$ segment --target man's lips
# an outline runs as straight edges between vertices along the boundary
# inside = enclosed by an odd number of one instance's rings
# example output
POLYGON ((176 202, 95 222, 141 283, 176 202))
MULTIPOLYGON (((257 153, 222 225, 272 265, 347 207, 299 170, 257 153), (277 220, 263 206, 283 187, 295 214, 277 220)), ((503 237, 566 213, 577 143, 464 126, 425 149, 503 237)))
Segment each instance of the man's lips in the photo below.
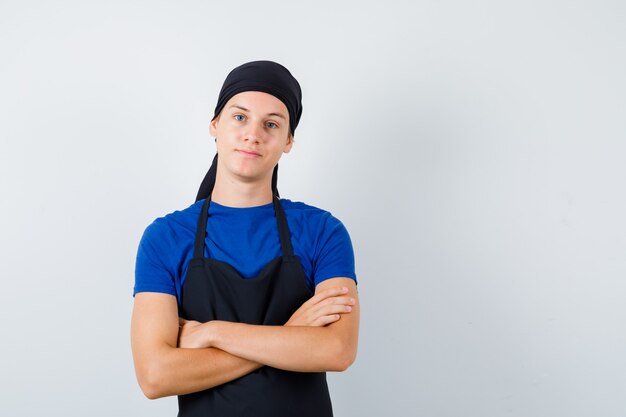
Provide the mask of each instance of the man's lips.
POLYGON ((262 156, 258 153, 254 151, 248 150, 238 149, 237 151, 243 155, 249 157, 256 158, 254 157, 258 157, 262 156))

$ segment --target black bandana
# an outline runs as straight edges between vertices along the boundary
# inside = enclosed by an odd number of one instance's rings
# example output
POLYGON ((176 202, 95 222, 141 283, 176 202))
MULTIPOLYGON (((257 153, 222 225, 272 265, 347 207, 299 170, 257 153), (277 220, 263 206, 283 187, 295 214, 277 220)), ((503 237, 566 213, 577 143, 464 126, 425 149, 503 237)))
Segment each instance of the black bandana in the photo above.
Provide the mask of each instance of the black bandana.
POLYGON ((270 94, 281 100, 285 105, 289 113, 289 125, 292 135, 294 134, 302 113, 302 95, 299 83, 283 65, 270 61, 252 61, 244 64, 232 70, 228 75, 221 89, 213 118, 217 117, 230 98, 239 93, 246 91, 258 91, 270 94))

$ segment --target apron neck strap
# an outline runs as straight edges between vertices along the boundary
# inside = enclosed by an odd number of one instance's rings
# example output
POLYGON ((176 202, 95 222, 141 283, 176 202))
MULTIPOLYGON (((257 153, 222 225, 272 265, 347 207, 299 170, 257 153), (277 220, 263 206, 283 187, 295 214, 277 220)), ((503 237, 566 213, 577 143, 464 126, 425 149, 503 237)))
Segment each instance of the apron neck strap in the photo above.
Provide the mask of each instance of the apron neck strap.
POLYGON ((200 258, 204 257, 204 249, 206 230, 208 215, 208 210, 210 202, 211 196, 210 194, 205 200, 202 207, 198 222, 198 226, 196 232, 196 237, 194 247, 194 258, 200 258))
POLYGON ((293 256, 293 251, 291 242, 291 238, 289 229, 285 214, 279 199, 275 194, 273 198, 275 213, 277 220, 282 252, 282 256, 293 256))

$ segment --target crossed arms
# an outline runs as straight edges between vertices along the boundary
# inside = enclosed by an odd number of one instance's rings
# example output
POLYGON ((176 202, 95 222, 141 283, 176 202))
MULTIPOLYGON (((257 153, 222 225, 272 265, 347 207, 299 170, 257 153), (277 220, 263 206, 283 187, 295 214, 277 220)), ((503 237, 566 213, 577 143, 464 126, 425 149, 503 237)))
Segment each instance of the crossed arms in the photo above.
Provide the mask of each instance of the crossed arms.
POLYGON ((313 297, 302 305, 283 326, 253 325, 215 320, 204 323, 179 319, 176 298, 170 294, 144 292, 136 294, 131 325, 131 342, 137 379, 144 394, 151 399, 200 391, 222 384, 245 375, 265 365, 286 370, 304 372, 343 371, 352 364, 356 356, 358 341, 359 313, 359 301, 354 280, 349 278, 330 278, 318 284, 313 297))

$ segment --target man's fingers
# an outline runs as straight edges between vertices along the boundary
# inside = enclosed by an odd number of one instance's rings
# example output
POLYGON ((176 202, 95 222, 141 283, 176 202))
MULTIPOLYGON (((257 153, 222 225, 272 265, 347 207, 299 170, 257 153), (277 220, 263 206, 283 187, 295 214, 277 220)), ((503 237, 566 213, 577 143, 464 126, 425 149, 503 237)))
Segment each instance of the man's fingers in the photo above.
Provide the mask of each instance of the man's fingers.
POLYGON ((323 326, 333 322, 339 320, 341 314, 347 314, 352 311, 352 307, 348 305, 340 304, 329 304, 320 307, 313 311, 312 311, 309 319, 309 323, 314 326, 323 326))
POLYGON ((346 313, 352 311, 352 306, 343 304, 330 304, 321 307, 314 313, 318 316, 324 316, 339 313, 346 313))
POLYGON ((333 322, 339 320, 341 314, 345 314, 351 312, 352 306, 356 304, 356 300, 346 295, 350 290, 346 287, 337 286, 325 289, 314 295, 301 306, 292 316, 286 324, 293 325, 322 326, 333 322))
POLYGON ((341 316, 340 314, 331 314, 333 315, 329 315, 323 316, 317 319, 315 324, 318 326, 324 326, 330 324, 339 320, 341 316))
POLYGON ((329 288, 320 292, 320 293, 314 295, 309 301, 313 304, 319 303, 321 301, 330 297, 334 297, 340 295, 345 294, 349 291, 347 287, 332 287, 334 288, 329 288))
MULTIPOLYGON (((334 295, 321 299, 318 303, 313 303, 309 310, 312 316, 317 317, 331 313, 335 313, 339 312, 343 313, 351 311, 351 307, 352 306, 356 304, 356 300, 351 297, 347 297, 339 295, 334 295), (339 306, 337 309, 331 306, 339 306), (332 308, 328 309, 329 305, 331 307, 332 308), (345 308, 347 305, 349 308, 345 308)), ((336 293, 336 291, 330 293, 336 293)))
POLYGON ((312 308, 312 312, 319 315, 322 310, 328 306, 332 306, 336 305, 341 306, 352 306, 356 304, 356 300, 352 297, 348 297, 334 296, 336 297, 331 297, 323 300, 317 304, 312 308))
POLYGON ((336 297, 330 297, 326 299, 319 303, 319 305, 339 304, 346 305, 352 305, 356 304, 356 300, 354 298, 350 297, 334 296, 336 297))

